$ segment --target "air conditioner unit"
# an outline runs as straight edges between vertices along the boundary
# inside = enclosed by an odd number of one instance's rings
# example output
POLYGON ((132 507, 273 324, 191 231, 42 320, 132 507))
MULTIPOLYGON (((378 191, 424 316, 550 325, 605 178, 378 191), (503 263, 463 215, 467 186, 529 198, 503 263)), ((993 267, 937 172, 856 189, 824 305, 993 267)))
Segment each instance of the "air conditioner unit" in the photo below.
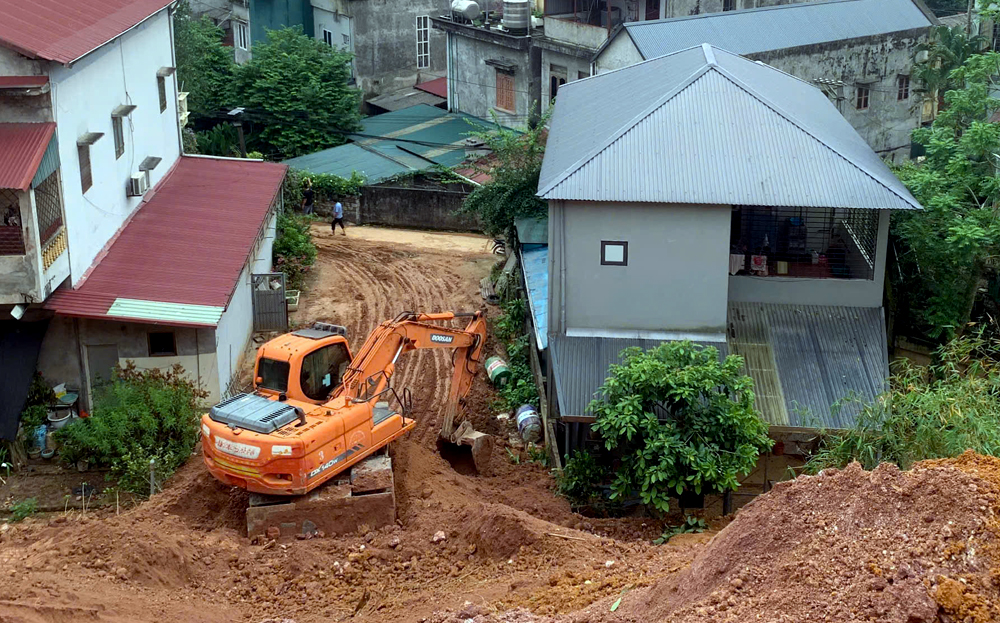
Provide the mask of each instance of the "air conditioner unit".
POLYGON ((127 196, 138 197, 144 195, 149 188, 149 184, 147 176, 145 172, 139 172, 132 175, 129 180, 127 188, 127 196))

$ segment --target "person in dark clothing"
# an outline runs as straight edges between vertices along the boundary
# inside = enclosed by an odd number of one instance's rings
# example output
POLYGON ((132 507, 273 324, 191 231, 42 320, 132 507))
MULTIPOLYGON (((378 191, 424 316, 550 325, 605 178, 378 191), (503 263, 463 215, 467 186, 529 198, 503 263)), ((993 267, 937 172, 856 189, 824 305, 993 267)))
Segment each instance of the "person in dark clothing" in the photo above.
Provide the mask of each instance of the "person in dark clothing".
POLYGON ((306 178, 304 182, 303 195, 303 199, 301 208, 303 213, 308 215, 313 213, 314 205, 314 198, 315 194, 312 188, 312 183, 310 178, 306 178))

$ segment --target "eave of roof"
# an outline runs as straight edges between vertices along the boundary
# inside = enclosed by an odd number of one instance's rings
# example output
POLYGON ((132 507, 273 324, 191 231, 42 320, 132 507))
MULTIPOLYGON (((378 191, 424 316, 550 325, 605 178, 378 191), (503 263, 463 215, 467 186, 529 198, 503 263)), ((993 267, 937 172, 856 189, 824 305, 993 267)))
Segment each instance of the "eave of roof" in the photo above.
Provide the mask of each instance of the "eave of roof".
POLYGON ((22 191, 28 190, 56 130, 56 123, 0 123, 0 188, 16 189, 22 191))

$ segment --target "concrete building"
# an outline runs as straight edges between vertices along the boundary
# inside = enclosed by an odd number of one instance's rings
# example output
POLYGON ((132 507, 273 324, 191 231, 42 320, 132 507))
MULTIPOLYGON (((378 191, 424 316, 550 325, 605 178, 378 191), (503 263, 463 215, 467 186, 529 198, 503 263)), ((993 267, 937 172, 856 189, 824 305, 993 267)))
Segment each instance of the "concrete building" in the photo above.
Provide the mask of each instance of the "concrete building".
POLYGON ((592 57, 623 22, 642 21, 789 3, 788 0, 611 0, 605 3, 594 0, 548 0, 536 3, 535 10, 544 16, 533 20, 529 32, 512 31, 502 23, 505 2, 497 0, 492 4, 480 3, 484 10, 490 5, 490 21, 477 26, 446 11, 432 20, 435 27, 448 33, 447 51, 449 86, 449 110, 487 118, 494 113, 507 124, 523 127, 531 117, 547 110, 560 85, 591 75, 592 57))
POLYGON ((594 56, 594 70, 601 73, 674 52, 701 43, 708 43, 772 66, 816 85, 827 94, 841 113, 877 153, 898 163, 909 156, 911 131, 920 125, 923 100, 916 92, 910 78, 915 47, 926 41, 937 20, 920 0, 827 0, 819 2, 627 24, 617 30, 594 56))
POLYGON ((312 37, 316 35, 313 20, 313 12, 310 0, 248 0, 249 4, 251 44, 267 41, 267 30, 276 30, 291 26, 300 26, 306 35, 312 37))
POLYGON ((623 348, 687 339, 742 356, 754 382, 758 409, 775 433, 850 426, 857 410, 833 408, 836 401, 853 394, 869 400, 882 391, 889 369, 882 302, 890 211, 922 208, 819 89, 778 70, 704 44, 567 85, 556 102, 538 193, 549 202, 547 313, 550 408, 564 418, 563 452, 579 446, 586 434, 588 404, 623 348))
POLYGON ((251 56, 252 40, 250 22, 250 0, 199 0, 190 4, 192 14, 197 17, 205 16, 209 18, 224 31, 224 43, 233 48, 234 58, 237 63, 242 64, 249 60, 251 56))
POLYGON ((156 369, 182 362, 195 380, 217 397, 227 388, 254 328, 250 313, 250 273, 269 272, 276 200, 287 167, 256 162, 182 157, 173 43, 172 0, 0 0, 0 356, 5 378, 0 404, 0 438, 13 438, 35 364, 52 384, 63 382, 81 392, 82 407, 89 408, 96 378, 106 378, 113 364, 131 360, 156 369), (219 258, 215 246, 230 254, 219 258), (198 356, 184 360, 193 347, 198 356))

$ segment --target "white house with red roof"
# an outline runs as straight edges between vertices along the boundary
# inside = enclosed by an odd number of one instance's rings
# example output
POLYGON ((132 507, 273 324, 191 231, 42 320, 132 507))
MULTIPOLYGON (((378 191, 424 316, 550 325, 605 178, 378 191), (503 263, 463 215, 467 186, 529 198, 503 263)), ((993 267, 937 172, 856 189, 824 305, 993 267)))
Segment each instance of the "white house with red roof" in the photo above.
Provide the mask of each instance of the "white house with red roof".
POLYGON ((173 0, 0 0, 0 370, 0 438, 11 438, 36 361, 48 381, 79 389, 86 408, 97 380, 108 376, 112 366, 131 360, 141 367, 166 368, 178 362, 215 398, 226 392, 253 333, 250 274, 270 271, 271 250, 286 166, 258 162, 182 156, 173 42, 173 0))

